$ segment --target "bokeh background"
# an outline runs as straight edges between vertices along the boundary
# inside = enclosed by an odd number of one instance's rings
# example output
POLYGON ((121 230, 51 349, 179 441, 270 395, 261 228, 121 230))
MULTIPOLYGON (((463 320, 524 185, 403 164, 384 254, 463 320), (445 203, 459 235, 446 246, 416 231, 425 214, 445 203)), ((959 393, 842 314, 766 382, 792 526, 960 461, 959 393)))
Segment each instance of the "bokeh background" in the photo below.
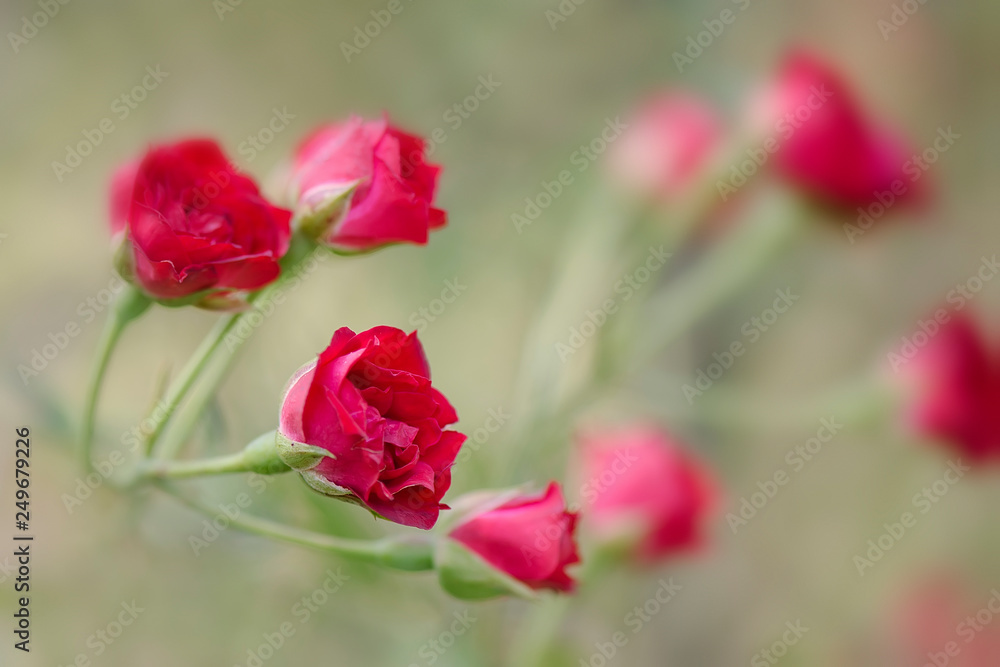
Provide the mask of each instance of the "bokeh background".
MULTIPOLYGON (((964 478, 863 578, 851 560, 908 508, 911 496, 943 474, 947 455, 909 440, 881 422, 848 425, 750 524, 733 534, 723 517, 781 467, 787 452, 814 435, 821 417, 837 417, 825 399, 884 364, 886 353, 997 247, 1000 45, 995 36, 1000 4, 928 2, 886 39, 877 25, 894 11, 891 0, 753 0, 749 3, 634 0, 584 2, 553 29, 546 15, 556 0, 495 2, 402 0, 403 10, 348 62, 342 48, 387 2, 179 0, 172 2, 69 2, 16 51, 8 35, 39 9, 35 2, 9 0, 3 4, 0 236, 3 451, 0 466, 4 527, 12 513, 13 426, 29 424, 33 437, 32 652, 14 652, 8 626, 14 596, 2 547, 3 665, 70 665, 81 653, 96 666, 248 665, 248 653, 289 619, 297 629, 266 665, 508 665, 513 663, 522 626, 537 613, 522 601, 465 604, 447 598, 432 577, 388 573, 228 530, 196 556, 188 540, 203 529, 202 518, 155 492, 124 495, 104 486, 69 514, 62 500, 81 475, 72 451, 84 385, 103 315, 87 323, 78 308, 112 281, 106 225, 106 187, 111 169, 153 141, 191 134, 216 135, 241 167, 264 180, 313 125, 353 113, 389 113, 400 125, 424 135, 445 129, 431 159, 444 165, 439 198, 451 221, 425 248, 395 247, 363 258, 326 261, 258 331, 220 395, 198 440, 206 451, 233 449, 274 425, 283 384, 295 369, 324 347, 336 327, 415 326, 414 316, 455 279, 468 289, 420 332, 440 388, 453 399, 467 434, 485 423, 492 408, 511 410, 519 349, 588 194, 583 177, 520 235, 509 219, 606 123, 657 87, 678 86, 703 92, 735 122, 744 101, 790 45, 805 44, 839 65, 870 109, 895 123, 921 149, 948 125, 962 136, 931 170, 935 204, 915 215, 903 214, 851 245, 838 225, 822 220, 743 292, 655 362, 635 413, 659 419, 715 468, 725 495, 706 551, 650 569, 619 573, 577 599, 558 634, 552 665, 581 665, 668 576, 684 587, 608 665, 747 665, 798 619, 810 629, 780 665, 895 665, 891 654, 900 600, 934 572, 956 573, 983 604, 1000 581, 997 530, 1000 480, 988 471, 964 478), (689 411, 680 387, 786 286, 802 297, 702 401, 689 411), (671 57, 723 10, 742 7, 735 22, 680 74, 671 57), (82 329, 38 376, 23 382, 16 368, 72 321, 82 329), (60 181, 51 166, 107 116, 115 128, 60 181), (338 569, 348 581, 304 622, 291 610, 338 569), (169 75, 123 118, 113 103, 157 66, 169 75), (482 76, 501 85, 456 127, 444 113, 475 91, 482 76), (144 611, 110 646, 92 638, 133 601, 144 611), (241 144, 267 127, 277 110, 290 116, 286 127, 258 152, 241 144), (476 619, 442 654, 427 647, 466 611, 476 619)), ((146 410, 160 374, 181 365, 215 318, 207 312, 156 309, 129 331, 112 367, 102 407, 101 451, 109 451, 146 410)), ((349 507, 325 501, 289 475, 255 497, 252 511, 356 536, 393 531, 349 507)), ((452 494, 506 482, 494 474, 520 445, 499 431, 456 468, 452 494)), ((250 486, 239 477, 191 486, 211 502, 227 502, 250 486)), ((526 479, 573 479, 550 457, 526 467, 526 479)), ((988 283, 973 306, 996 326, 1000 287, 988 283)), ((629 400, 617 401, 621 416, 630 416, 629 400)))

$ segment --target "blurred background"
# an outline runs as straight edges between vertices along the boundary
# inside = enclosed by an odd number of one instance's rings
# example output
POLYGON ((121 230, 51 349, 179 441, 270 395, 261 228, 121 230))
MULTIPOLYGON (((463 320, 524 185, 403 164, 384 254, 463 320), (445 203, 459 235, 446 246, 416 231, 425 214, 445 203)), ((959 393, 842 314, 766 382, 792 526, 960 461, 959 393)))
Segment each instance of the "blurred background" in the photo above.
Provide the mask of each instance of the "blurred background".
MULTIPOLYGON (((525 333, 540 307, 600 166, 596 163, 519 234, 510 220, 606 125, 650 91, 675 86, 706 94, 734 123, 745 100, 791 45, 805 45, 837 64, 869 110, 893 122, 921 150, 949 125, 961 137, 930 170, 935 203, 914 216, 903 214, 851 245, 837 222, 821 221, 732 301, 649 366, 652 378, 634 386, 643 407, 621 396, 603 409, 659 420, 714 468, 724 495, 706 550, 653 568, 621 572, 575 598, 548 665, 775 665, 762 655, 796 621, 809 629, 778 661, 784 665, 922 665, 926 656, 898 661, 899 612, 915 589, 944 572, 960 578, 974 609, 985 604, 1000 581, 996 524, 1000 482, 988 471, 964 478, 862 577, 853 560, 911 505, 911 497, 944 474, 947 454, 915 443, 883 425, 850 422, 750 523, 734 532, 724 518, 782 468, 787 453, 816 435, 821 418, 839 418, 828 396, 876 371, 887 353, 1000 245, 997 153, 1000 149, 997 21, 1000 5, 983 0, 918 4, 897 31, 878 27, 894 12, 893 0, 758 0, 480 3, 410 0, 368 41, 357 36, 387 2, 220 0, 51 2, 50 17, 35 31, 25 25, 44 3, 8 0, 3 6, 0 238, 4 448, 0 476, 5 522, 12 499, 13 426, 31 426, 33 486, 32 650, 29 656, 12 650, 6 610, 0 663, 12 665, 144 665, 508 665, 529 610, 520 600, 469 604, 448 599, 432 576, 389 573, 228 530, 196 554, 189 538, 203 535, 202 518, 154 491, 124 496, 105 485, 69 512, 62 497, 75 492, 81 472, 72 451, 87 374, 104 316, 101 295, 111 282, 105 189, 112 169, 153 142, 191 134, 216 135, 240 167, 264 181, 315 124, 351 114, 389 114, 399 125, 427 137, 440 127, 431 160, 444 165, 439 200, 450 222, 426 247, 395 247, 366 257, 325 261, 257 331, 198 436, 204 451, 231 451, 274 425, 283 386, 293 371, 324 347, 335 328, 386 324, 419 331, 440 388, 453 402, 469 435, 498 410, 515 410, 514 377, 525 333), (697 406, 690 408, 680 388, 786 287, 802 297, 697 406), (596 649, 670 576, 684 589, 604 664, 596 649), (673 56, 727 8, 737 19, 679 74, 673 56), (71 322, 81 329, 37 375, 24 379, 18 369, 71 322), (333 572, 345 581, 302 620, 302 604, 333 572), (143 609, 117 638, 101 639, 125 604, 143 609), (267 660, 257 650, 287 620, 297 629, 267 660), (495 84, 473 110, 454 111, 484 80, 495 84), (465 287, 453 304, 434 305, 451 280, 465 287), (66 152, 89 136, 101 139, 76 163, 66 152)), ((158 377, 182 364, 216 318, 208 312, 157 308, 130 329, 114 361, 102 403, 98 455, 113 450, 150 404, 158 377)), ((251 493, 254 512, 345 535, 379 535, 396 529, 310 492, 292 475, 275 480, 263 494, 237 476, 190 486, 212 503, 251 493)), ((457 467, 452 493, 511 482, 496 475, 520 444, 500 431, 477 444, 457 467)), ((563 479, 571 502, 580 498, 559 457, 529 462, 518 481, 563 479)), ((972 305, 996 329, 1000 287, 987 283, 972 305)), ((9 548, 0 549, 0 603, 13 608, 9 548)))

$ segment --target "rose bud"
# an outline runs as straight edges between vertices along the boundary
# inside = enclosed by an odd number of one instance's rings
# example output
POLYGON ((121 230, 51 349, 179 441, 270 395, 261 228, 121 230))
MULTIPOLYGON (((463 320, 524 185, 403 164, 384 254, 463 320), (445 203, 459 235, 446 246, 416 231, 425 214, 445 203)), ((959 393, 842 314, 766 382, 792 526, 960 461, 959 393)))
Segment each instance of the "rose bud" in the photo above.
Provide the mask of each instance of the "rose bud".
POLYGON ((859 206, 864 214, 870 205, 890 206, 918 199, 920 194, 904 167, 913 153, 894 133, 875 123, 861 108, 847 84, 834 69, 813 56, 803 52, 795 52, 786 58, 776 77, 760 96, 753 110, 751 123, 762 141, 766 157, 783 177, 822 202, 852 211, 859 206))
POLYGON ((449 538, 440 543, 436 562, 443 588, 456 597, 467 599, 480 599, 507 594, 514 594, 531 597, 534 591, 546 589, 570 593, 576 584, 566 571, 567 566, 580 562, 574 537, 577 515, 567 511, 559 484, 552 482, 544 493, 528 495, 516 490, 485 498, 477 497, 470 505, 447 534, 449 538))
POLYGON ((127 164, 116 170, 111 183, 111 228, 117 245, 116 262, 123 276, 145 293, 167 305, 193 304, 212 309, 242 306, 241 293, 262 288, 279 276, 279 261, 290 245, 289 212, 271 205, 262 197, 254 181, 238 172, 213 140, 196 139, 152 147, 139 162, 127 164))
POLYGON ((311 487, 322 493, 360 504, 378 515, 399 524, 426 529, 433 527, 441 509, 448 509, 440 502, 451 483, 450 469, 466 436, 444 428, 457 421, 456 413, 446 398, 431 385, 429 366, 415 332, 408 335, 394 327, 380 326, 358 334, 345 327, 336 331, 328 347, 315 360, 298 370, 289 382, 281 408, 278 443, 284 461, 299 472, 311 487))
POLYGON ((642 561, 651 562, 700 545, 702 526, 715 504, 714 486, 706 469, 665 435, 652 427, 637 426, 616 431, 588 434, 582 438, 583 485, 581 489, 586 527, 607 547, 623 547, 626 553, 642 561))
POLYGON ((419 244, 427 243, 429 231, 445 226, 446 212, 432 206, 440 167, 426 163, 424 139, 406 133, 390 124, 387 118, 369 121, 353 116, 342 123, 323 126, 313 132, 298 148, 288 177, 287 194, 295 209, 295 223, 307 236, 338 252, 351 253, 371 250, 389 244, 405 242, 419 244))
POLYGON ((612 176, 625 187, 639 194, 658 199, 669 200, 676 197, 704 174, 720 145, 723 134, 721 123, 714 109, 706 102, 695 96, 673 92, 665 92, 646 100, 635 113, 623 135, 612 145, 609 159, 612 176))
POLYGON ((978 462, 1000 459, 1000 356, 989 348, 984 337, 970 318, 964 314, 952 312, 936 333, 927 333, 927 343, 913 354, 912 360, 903 368, 905 385, 909 400, 907 422, 917 433, 943 442, 971 460, 978 462))

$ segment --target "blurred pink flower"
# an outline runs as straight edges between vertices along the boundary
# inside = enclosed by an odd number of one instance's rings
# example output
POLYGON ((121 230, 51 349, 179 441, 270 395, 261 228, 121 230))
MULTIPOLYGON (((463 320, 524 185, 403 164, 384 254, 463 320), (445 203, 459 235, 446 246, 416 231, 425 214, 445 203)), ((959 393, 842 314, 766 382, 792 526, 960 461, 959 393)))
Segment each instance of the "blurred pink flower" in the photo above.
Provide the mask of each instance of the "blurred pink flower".
POLYGON ((915 355, 906 376, 913 384, 914 396, 909 406, 908 421, 920 434, 943 440, 974 462, 1000 458, 1000 355, 989 347, 982 333, 967 315, 953 312, 942 326, 915 355))
POLYGON ((777 172, 797 186, 826 203, 850 209, 878 203, 888 206, 917 199, 921 194, 916 181, 921 176, 905 166, 913 152, 895 133, 879 125, 861 108, 849 86, 833 68, 816 57, 803 51, 794 51, 785 59, 776 76, 762 92, 752 110, 752 125, 777 140, 778 147, 772 161, 777 172))
POLYGON ((609 164, 613 177, 631 190, 649 196, 664 199, 674 198, 703 174, 712 156, 720 145, 723 133, 721 123, 711 105, 697 96, 665 90, 642 103, 629 122, 628 129, 612 147, 609 164))
POLYGON ((716 493, 706 468, 659 430, 645 426, 634 426, 623 430, 585 435, 582 439, 583 484, 581 490, 584 507, 584 523, 601 539, 607 541, 638 536, 634 554, 641 560, 653 561, 699 545, 702 541, 702 525, 715 504, 716 493))
POLYGON ((925 582, 910 592, 903 601, 895 618, 895 644, 900 665, 937 665, 941 667, 995 667, 1000 664, 1000 590, 984 590, 975 597, 970 594, 968 587, 952 576, 939 576, 925 582))

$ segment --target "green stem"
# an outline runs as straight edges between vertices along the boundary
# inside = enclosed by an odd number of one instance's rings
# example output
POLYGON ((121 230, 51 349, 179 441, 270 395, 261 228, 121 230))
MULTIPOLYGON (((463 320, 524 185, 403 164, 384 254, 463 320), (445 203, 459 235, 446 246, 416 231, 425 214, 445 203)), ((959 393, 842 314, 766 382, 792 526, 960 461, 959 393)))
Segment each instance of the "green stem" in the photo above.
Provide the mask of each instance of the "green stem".
MULTIPOLYGON (((229 524, 237 529, 278 540, 334 553, 345 557, 407 571, 423 571, 433 569, 433 540, 428 536, 408 536, 404 538, 385 538, 377 540, 366 540, 342 538, 293 527, 274 521, 242 513, 234 517, 228 516, 229 524)), ((159 483, 159 487, 189 507, 211 518, 219 514, 219 508, 188 497, 167 483, 159 483)))
POLYGON ((645 339, 638 347, 628 371, 636 371, 688 331, 704 317, 746 286, 750 280, 786 247, 797 231, 804 227, 799 217, 800 208, 798 199, 781 199, 781 210, 758 212, 758 219, 731 234, 710 252, 708 257, 650 301, 648 305, 652 319, 644 324, 645 339))
MULTIPOLYGON (((252 308, 245 311, 229 315, 219 321, 199 347, 178 378, 172 385, 166 400, 167 404, 166 417, 158 423, 146 442, 148 456, 162 435, 172 416, 198 379, 202 375, 221 344, 242 320, 254 312, 252 308)), ((230 369, 238 351, 249 338, 250 334, 231 337, 224 353, 225 358, 217 363, 214 370, 190 403, 189 413, 177 430, 177 435, 164 442, 157 453, 160 459, 174 458, 189 439, 201 416, 230 369)), ((259 300, 265 300, 282 286, 297 271, 299 266, 317 247, 314 243, 295 235, 289 250, 281 261, 281 274, 275 282, 248 297, 251 306, 259 300)))
POLYGON ((165 405, 164 416, 159 420, 154 420, 155 426, 145 440, 145 455, 148 456, 152 453, 157 442, 169 422, 171 417, 196 381, 212 356, 238 321, 242 314, 230 314, 220 319, 199 346, 181 372, 177 379, 171 384, 164 401, 165 405))
MULTIPOLYGON (((521 438, 531 434, 532 442, 558 441, 559 429, 579 411, 631 376, 642 371, 657 354, 674 342, 741 289, 783 249, 803 226, 799 220, 800 200, 784 195, 777 210, 766 200, 757 218, 735 231, 712 249, 706 258, 659 293, 649 298, 644 305, 651 318, 641 323, 644 339, 633 344, 634 351, 624 364, 610 359, 604 363, 605 373, 580 383, 559 402, 548 406, 546 411, 535 411, 516 433, 521 438)), ((519 442, 519 450, 512 469, 517 472, 530 460, 539 456, 538 449, 519 442)))
POLYGON ((528 610, 518 633, 517 640, 512 644, 514 648, 511 663, 523 667, 545 667, 551 663, 550 654, 571 609, 583 606, 582 597, 592 597, 598 586, 608 574, 622 565, 621 556, 613 556, 598 550, 587 555, 576 576, 580 582, 578 591, 574 596, 560 595, 543 600, 532 609, 528 610))
POLYGON ((98 345, 98 349, 87 390, 82 423, 81 444, 81 457, 86 471, 93 470, 92 453, 97 407, 107 369, 114 350, 128 324, 145 312, 152 303, 145 295, 130 285, 126 285, 109 314, 98 345))
POLYGON ((150 459, 146 460, 140 467, 140 474, 142 478, 173 479, 218 475, 232 473, 252 472, 242 452, 201 459, 178 461, 150 459))
POLYGON ((270 431, 256 438, 239 452, 207 458, 194 460, 176 461, 160 459, 146 459, 141 462, 136 472, 135 481, 155 479, 182 478, 217 475, 230 473, 253 472, 264 475, 276 474, 291 471, 289 467, 282 459, 276 443, 276 431, 270 431))
POLYGON ((712 388, 715 395, 706 396, 704 405, 694 413, 688 408, 690 416, 704 423, 741 429, 778 424, 784 427, 804 428, 815 422, 819 416, 829 416, 859 426, 874 426, 883 422, 886 417, 899 409, 901 397, 898 388, 894 386, 881 374, 868 373, 858 379, 847 382, 832 390, 814 397, 772 397, 751 395, 744 389, 712 388))
POLYGON ((191 392, 187 406, 181 410, 172 429, 166 434, 159 448, 159 456, 163 459, 172 459, 177 457, 184 445, 190 441, 204 414, 220 386, 237 359, 237 349, 242 346, 244 339, 236 336, 232 342, 232 349, 224 355, 217 355, 203 372, 202 379, 191 392))
POLYGON ((544 667, 548 664, 549 654, 572 605, 580 603, 569 596, 563 595, 553 599, 547 599, 528 611, 520 631, 520 635, 514 645, 514 652, 512 663, 524 667, 544 667))
MULTIPOLYGON (((516 477, 533 452, 526 439, 535 439, 544 421, 573 410, 578 402, 595 393, 587 388, 577 389, 559 402, 557 396, 564 367, 553 352, 554 343, 568 332, 575 319, 601 301, 598 297, 609 293, 615 269, 627 268, 619 254, 621 245, 642 249, 626 257, 637 264, 648 246, 663 244, 672 253, 683 246, 720 204, 714 185, 716 179, 710 178, 699 184, 694 193, 672 211, 651 200, 637 202, 628 213, 622 214, 620 204, 596 186, 594 196, 588 205, 584 224, 571 228, 570 247, 563 264, 555 275, 541 313, 525 338, 514 394, 519 402, 514 411, 514 423, 506 436, 519 445, 518 453, 511 459, 506 477, 516 477)), ((600 346, 593 362, 595 367, 589 371, 595 384, 605 386, 613 373, 607 369, 611 355, 605 353, 608 332, 603 331, 594 344, 600 346)))
MULTIPOLYGON (((612 292, 618 269, 624 269, 620 248, 624 244, 646 238, 651 234, 647 224, 651 214, 649 202, 639 202, 624 214, 622 203, 596 184, 579 223, 570 228, 562 263, 553 276, 536 318, 524 338, 513 394, 516 402, 513 410, 514 420, 505 437, 517 444, 517 453, 508 459, 502 477, 514 482, 531 455, 527 440, 535 437, 541 423, 560 407, 558 401, 567 366, 556 352, 556 343, 561 340, 588 310, 597 306, 612 292)), ((669 240, 672 247, 684 240, 688 230, 680 230, 669 240)))

